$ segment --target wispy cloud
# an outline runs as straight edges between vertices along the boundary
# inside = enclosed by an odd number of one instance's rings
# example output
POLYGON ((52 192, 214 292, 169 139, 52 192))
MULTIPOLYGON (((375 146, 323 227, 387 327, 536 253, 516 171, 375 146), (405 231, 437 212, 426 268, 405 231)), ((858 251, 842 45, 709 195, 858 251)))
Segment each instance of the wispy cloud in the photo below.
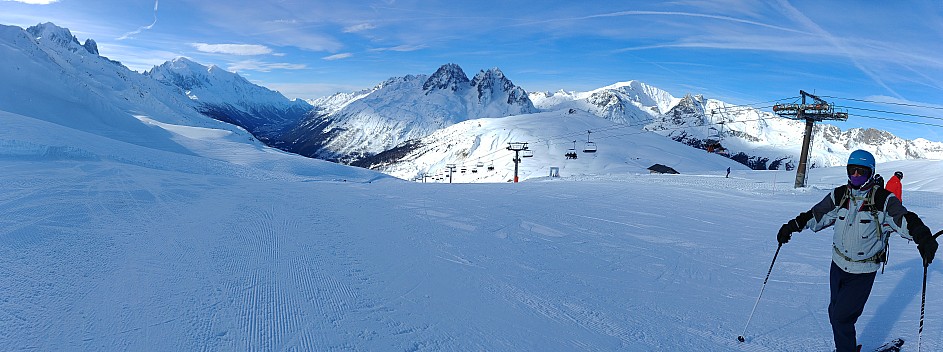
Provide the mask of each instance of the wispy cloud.
POLYGON ((100 52, 107 57, 118 59, 124 65, 130 69, 139 72, 144 72, 167 61, 180 56, 180 52, 168 51, 162 48, 158 49, 150 49, 132 45, 124 44, 129 42, 98 42, 100 52))
POLYGON ((545 23, 567 21, 576 21, 601 18, 614 17, 641 16, 666 16, 683 17, 704 18, 744 24, 800 34, 808 34, 810 33, 792 28, 784 27, 766 23, 727 16, 688 12, 666 11, 620 11, 616 12, 599 14, 578 17, 564 18, 527 22, 523 22, 517 25, 531 25, 545 23))
POLYGON ((351 26, 344 28, 343 32, 348 33, 354 33, 361 32, 369 30, 376 28, 373 24, 367 23, 362 23, 364 24, 359 24, 351 26))
POLYGON ((272 53, 272 49, 266 46, 261 45, 241 44, 218 44, 196 43, 189 44, 201 52, 229 54, 234 55, 263 55, 272 53))
POLYGON ((849 45, 843 40, 837 36, 833 35, 821 27, 800 11, 785 1, 780 0, 779 3, 783 11, 784 15, 805 26, 811 29, 824 40, 830 43, 837 49, 844 53, 849 60, 863 73, 870 78, 877 84, 896 96, 901 97, 896 91, 885 83, 881 76, 862 63, 863 53, 849 45))
POLYGON ((4 0, 2 1, 9 2, 18 2, 27 4, 42 5, 46 5, 54 3, 60 1, 58 0, 4 0))
POLYGON ((372 51, 378 52, 387 51, 408 52, 415 51, 427 48, 429 46, 424 44, 418 45, 401 45, 392 47, 380 48, 376 48, 369 50, 372 51))
POLYGON ((159 0, 155 0, 154 9, 154 19, 151 24, 147 26, 141 27, 134 31, 126 33, 119 37, 115 40, 124 40, 129 38, 134 35, 141 33, 145 30, 149 30, 156 24, 157 20, 157 15, 159 0))
POLYGON ((254 60, 247 60, 230 64, 226 69, 233 72, 243 71, 246 70, 250 71, 269 72, 273 70, 299 70, 308 68, 305 64, 282 63, 271 63, 254 60))
POLYGON ((332 55, 325 57, 321 58, 328 61, 330 61, 344 59, 354 56, 353 55, 352 53, 340 53, 338 54, 332 55))

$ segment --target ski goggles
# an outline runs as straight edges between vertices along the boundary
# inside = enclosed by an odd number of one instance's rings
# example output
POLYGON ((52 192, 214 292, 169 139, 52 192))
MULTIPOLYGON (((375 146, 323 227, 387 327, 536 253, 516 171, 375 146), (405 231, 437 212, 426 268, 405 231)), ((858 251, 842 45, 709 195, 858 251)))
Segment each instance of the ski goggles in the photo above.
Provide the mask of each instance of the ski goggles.
POLYGON ((850 177, 851 176, 857 173, 858 175, 865 176, 870 176, 871 171, 869 167, 858 165, 848 165, 847 168, 847 173, 850 177))

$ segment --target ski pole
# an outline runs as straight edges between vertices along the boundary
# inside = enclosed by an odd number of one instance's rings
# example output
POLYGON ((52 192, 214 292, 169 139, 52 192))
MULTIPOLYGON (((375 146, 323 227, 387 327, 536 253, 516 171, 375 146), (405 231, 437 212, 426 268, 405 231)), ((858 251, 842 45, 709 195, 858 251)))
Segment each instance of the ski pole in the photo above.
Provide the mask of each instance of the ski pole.
POLYGON ((738 338, 739 343, 745 342, 744 336, 748 326, 755 312, 757 306, 764 291, 773 267, 779 252, 782 246, 780 242, 775 253, 766 277, 763 282, 761 290, 752 310, 745 326, 742 333, 738 338))
MULTIPOLYGON (((924 261, 922 290, 921 305, 920 317, 918 335, 918 352, 920 351, 921 347, 921 343, 924 319, 926 291, 926 287, 928 268, 929 263, 924 261)), ((943 229, 932 236, 934 239, 938 237, 943 233, 943 229)))

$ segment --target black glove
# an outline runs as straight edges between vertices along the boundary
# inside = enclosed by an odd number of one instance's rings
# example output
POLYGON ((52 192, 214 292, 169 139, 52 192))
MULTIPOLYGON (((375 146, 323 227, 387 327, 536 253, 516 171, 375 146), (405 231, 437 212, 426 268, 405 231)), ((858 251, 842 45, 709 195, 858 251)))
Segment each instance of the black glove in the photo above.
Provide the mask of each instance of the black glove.
POLYGON ((784 224, 783 224, 779 231, 777 235, 777 239, 780 245, 788 242, 791 238, 792 234, 799 231, 794 221, 790 221, 784 224))
POLYGON ((937 240, 932 236, 930 230, 915 213, 909 212, 904 215, 907 222, 908 231, 916 243, 921 256, 924 260, 924 264, 927 265, 931 263, 938 248, 937 240))
POLYGON ((918 249, 921 255, 924 260, 925 265, 929 265, 932 261, 938 248, 938 243, 936 239, 931 237, 922 243, 918 244, 918 249))

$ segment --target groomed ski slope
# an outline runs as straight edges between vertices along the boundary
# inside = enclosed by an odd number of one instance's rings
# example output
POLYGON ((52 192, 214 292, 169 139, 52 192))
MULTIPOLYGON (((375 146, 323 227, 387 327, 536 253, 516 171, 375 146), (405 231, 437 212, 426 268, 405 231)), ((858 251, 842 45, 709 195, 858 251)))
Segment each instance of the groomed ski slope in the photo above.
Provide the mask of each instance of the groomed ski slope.
MULTIPOLYGON (((810 188, 794 190, 792 172, 734 171, 727 180, 723 171, 681 175, 620 174, 595 177, 529 180, 518 184, 417 184, 309 160, 296 161, 276 153, 263 162, 248 151, 183 155, 137 147, 4 113, 6 128, 0 137, 0 295, 0 350, 200 351, 831 351, 831 334, 826 313, 831 231, 799 233, 782 250, 743 343, 737 342, 776 249, 775 234, 781 223, 812 206, 843 178, 841 168, 811 170, 810 188)), ((916 348, 922 269, 915 246, 898 237, 891 240, 890 266, 880 275, 857 329, 866 351, 899 336, 907 340, 906 349, 916 348)), ((900 161, 878 165, 881 173, 904 170, 904 202, 935 231, 943 228, 942 161, 900 161)), ((943 350, 943 257, 930 267, 923 351, 943 350)), ((196 141, 176 140, 193 151, 196 141)))

